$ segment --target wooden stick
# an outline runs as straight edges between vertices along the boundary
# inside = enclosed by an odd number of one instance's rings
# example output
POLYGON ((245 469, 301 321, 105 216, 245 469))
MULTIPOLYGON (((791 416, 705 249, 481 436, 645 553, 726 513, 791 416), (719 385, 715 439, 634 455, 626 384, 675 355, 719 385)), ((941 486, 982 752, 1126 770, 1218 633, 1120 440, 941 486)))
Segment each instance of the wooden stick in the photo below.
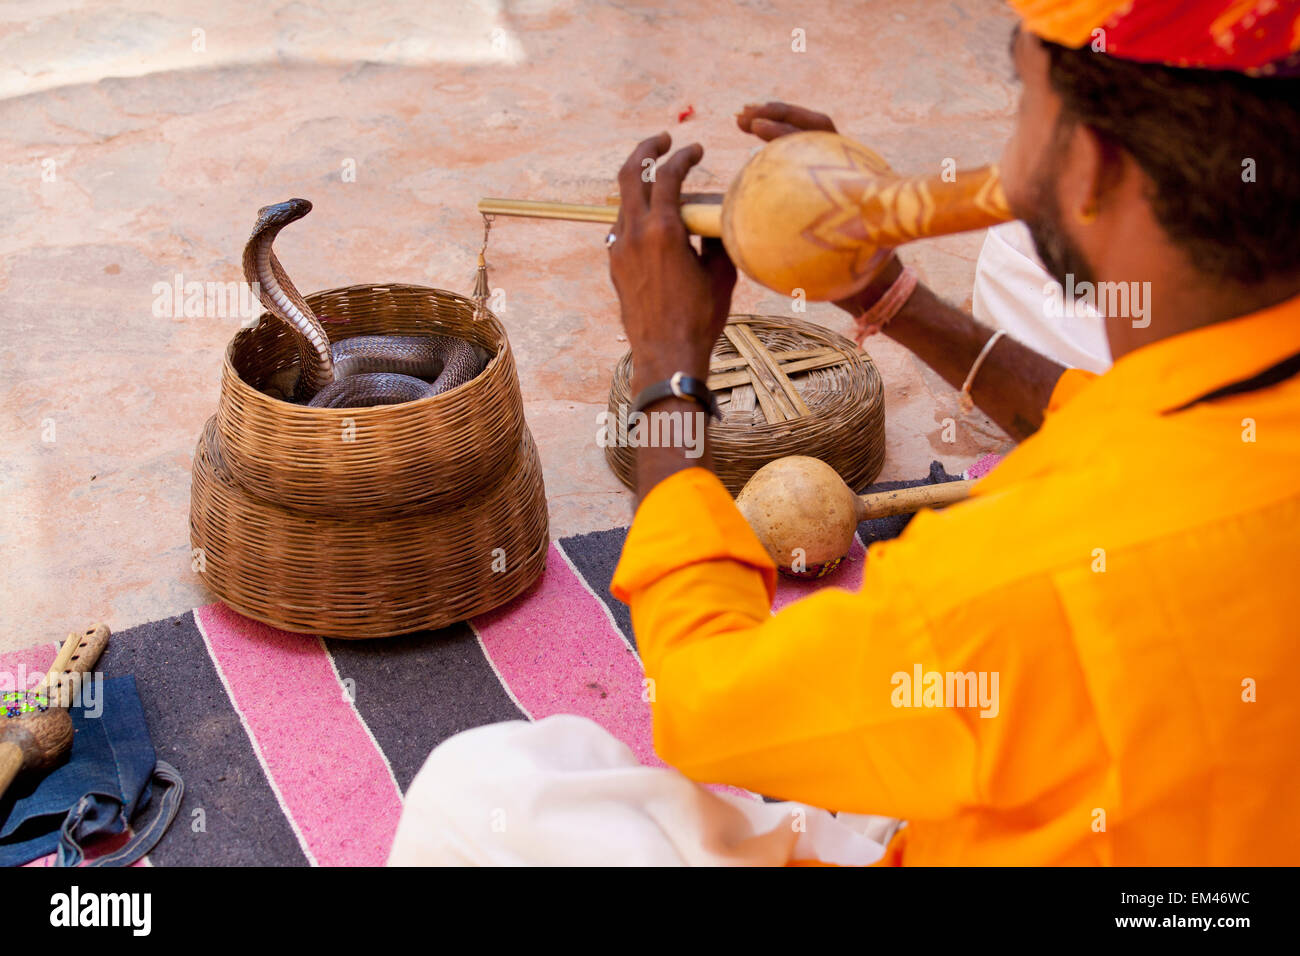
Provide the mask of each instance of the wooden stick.
POLYGON ((69 665, 82 640, 82 635, 71 631, 67 636, 59 652, 47 673, 35 687, 36 693, 44 693, 47 689, 69 665))
POLYGON ((615 223, 619 211, 616 206, 567 203, 487 197, 478 201, 478 211, 483 214, 558 220, 615 223))
POLYGON ((100 623, 80 633, 70 633, 50 669, 36 688, 37 693, 46 693, 61 706, 66 706, 79 687, 81 677, 95 666, 108 643, 111 633, 107 625, 100 623))
POLYGON ((24 763, 24 751, 21 746, 16 743, 4 740, 0 745, 0 794, 4 793, 10 783, 22 768, 24 763))
MULTIPOLYGON (((478 211, 485 215, 492 215, 612 224, 617 221, 619 209, 614 205, 581 204, 491 197, 485 197, 478 202, 478 211)), ((697 235, 721 237, 722 205, 710 203, 686 203, 681 206, 681 215, 689 231, 697 235)))
POLYGON ((974 480, 961 480, 931 485, 913 487, 857 496, 859 504, 859 521, 915 512, 925 508, 942 508, 961 501, 969 497, 974 480))
POLYGON ((761 347, 755 348, 750 330, 740 322, 724 326, 724 334, 738 353, 749 360, 753 382, 762 407, 769 422, 789 420, 798 417, 798 411, 784 392, 777 378, 762 359, 761 347), (767 402, 763 401, 766 392, 767 402))
POLYGON ((743 323, 736 323, 733 327, 738 335, 747 342, 755 357, 762 365, 775 382, 779 385, 792 408, 790 418, 811 415, 811 411, 780 365, 774 358, 770 352, 749 326, 743 323))
MULTIPOLYGON (((826 353, 790 362, 781 362, 780 369, 787 376, 828 367, 843 363, 845 359, 843 355, 837 352, 826 353)), ((708 387, 715 391, 749 383, 751 379, 751 373, 746 367, 735 371, 713 372, 708 379, 708 387)), ((787 353, 783 353, 774 357, 783 359, 787 353)))
MULTIPOLYGON (((777 359, 784 368, 787 363, 816 356, 832 355, 837 357, 841 357, 839 353, 827 346, 820 346, 816 348, 773 353, 773 357, 777 359)), ((748 360, 742 356, 732 356, 723 358, 713 359, 710 363, 710 372, 720 372, 732 369, 741 368, 748 365, 748 360)))
POLYGON ((62 708, 51 706, 46 710, 20 717, 8 718, 0 717, 0 798, 21 770, 40 771, 52 768, 71 747, 75 730, 68 712, 62 708))

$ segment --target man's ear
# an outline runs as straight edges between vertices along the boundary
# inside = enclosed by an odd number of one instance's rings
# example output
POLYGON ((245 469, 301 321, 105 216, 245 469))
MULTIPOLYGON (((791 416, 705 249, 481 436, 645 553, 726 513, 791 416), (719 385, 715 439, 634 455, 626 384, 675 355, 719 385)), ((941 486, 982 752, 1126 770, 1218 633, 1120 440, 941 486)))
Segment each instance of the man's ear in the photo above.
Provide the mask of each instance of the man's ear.
POLYGON ((1081 122, 1075 122, 1067 139, 1065 171, 1062 182, 1061 208, 1065 214, 1083 223, 1092 221, 1105 206, 1123 179, 1126 158, 1122 149, 1107 135, 1081 122))

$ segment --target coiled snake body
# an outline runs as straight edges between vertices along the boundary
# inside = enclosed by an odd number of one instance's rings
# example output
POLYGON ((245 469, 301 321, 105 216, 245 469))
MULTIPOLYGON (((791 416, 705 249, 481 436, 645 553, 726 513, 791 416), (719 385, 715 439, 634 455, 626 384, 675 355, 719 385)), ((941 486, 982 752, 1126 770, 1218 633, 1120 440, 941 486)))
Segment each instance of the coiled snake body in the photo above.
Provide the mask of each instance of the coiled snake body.
POLYGON ((313 205, 305 199, 292 199, 259 209, 257 224, 243 252, 243 272, 268 311, 298 334, 299 373, 292 397, 313 407, 341 408, 400 403, 436 395, 472 380, 483 368, 474 347, 464 340, 448 336, 362 335, 331 344, 318 318, 285 273, 271 246, 279 230, 309 213, 313 205))

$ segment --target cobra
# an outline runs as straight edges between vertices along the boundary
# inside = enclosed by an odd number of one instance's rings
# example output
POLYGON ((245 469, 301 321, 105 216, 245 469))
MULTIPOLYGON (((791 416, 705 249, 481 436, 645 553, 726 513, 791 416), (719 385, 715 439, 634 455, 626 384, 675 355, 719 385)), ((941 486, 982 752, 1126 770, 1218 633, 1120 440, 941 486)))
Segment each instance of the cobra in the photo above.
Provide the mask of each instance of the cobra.
POLYGON ((320 321, 288 277, 273 250, 274 239, 285 226, 304 217, 313 207, 308 200, 295 198, 259 209, 257 223, 243 251, 243 273, 270 314, 296 332, 300 369, 292 398, 313 407, 343 408, 402 403, 441 394, 473 379, 483 368, 478 354, 470 343, 451 336, 365 335, 352 337, 331 344, 320 321))

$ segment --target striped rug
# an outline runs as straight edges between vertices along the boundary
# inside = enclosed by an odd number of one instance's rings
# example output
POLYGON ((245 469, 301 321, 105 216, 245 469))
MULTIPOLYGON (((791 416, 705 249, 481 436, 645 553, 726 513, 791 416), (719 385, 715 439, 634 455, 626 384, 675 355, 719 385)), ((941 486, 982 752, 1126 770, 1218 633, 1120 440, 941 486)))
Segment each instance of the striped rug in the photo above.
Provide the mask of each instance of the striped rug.
MULTIPOLYGON (((609 595, 608 586, 626 534, 625 528, 561 539, 551 545, 545 572, 535 588, 501 609, 442 630, 376 641, 351 642, 285 633, 214 604, 115 634, 100 666, 106 677, 134 673, 158 754, 180 770, 187 788, 174 825, 146 860, 154 865, 378 865, 386 859, 407 788, 430 750, 455 733, 487 723, 568 713, 590 717, 628 744, 644 763, 655 764, 648 706, 642 700, 642 672, 626 607, 609 595)), ((899 533, 906 518, 863 523, 850 558, 835 573, 817 582, 780 579, 776 605, 780 608, 822 586, 858 587, 865 544, 899 533)), ((55 643, 0 656, 0 673, 43 673, 58 649, 55 643)), ((936 463, 925 480, 879 484, 878 490, 954 479, 936 463)))

